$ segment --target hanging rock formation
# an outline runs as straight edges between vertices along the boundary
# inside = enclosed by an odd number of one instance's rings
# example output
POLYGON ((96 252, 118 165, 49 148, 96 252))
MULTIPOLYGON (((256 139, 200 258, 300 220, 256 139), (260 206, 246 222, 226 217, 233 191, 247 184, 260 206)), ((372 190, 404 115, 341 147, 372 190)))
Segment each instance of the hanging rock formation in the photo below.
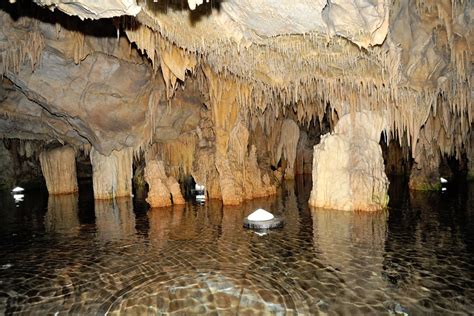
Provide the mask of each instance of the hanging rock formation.
MULTIPOLYGON (((209 197, 221 199, 227 204, 238 204, 250 198, 272 194, 282 177, 290 178, 308 169, 309 146, 318 143, 322 128, 314 136, 317 123, 332 127, 348 113, 357 119, 360 113, 377 112, 384 117, 387 144, 394 139, 411 151, 407 160, 416 159, 411 183, 416 183, 417 173, 429 174, 432 162, 423 161, 423 153, 452 157, 459 161, 468 155, 473 120, 472 97, 472 49, 474 42, 472 23, 473 1, 443 0, 371 0, 259 1, 241 0, 210 1, 190 0, 183 5, 176 1, 113 0, 93 1, 33 0, 35 1, 0 2, 0 137, 49 143, 54 140, 86 152, 93 146, 96 197, 109 198, 119 194, 130 195, 129 166, 119 168, 106 160, 118 151, 128 151, 163 161, 169 174, 180 181, 191 176, 206 188, 209 197), (158 143, 161 149, 155 157, 148 152, 158 143), (127 169, 127 175, 115 176, 119 169, 127 169), (312 141, 306 141, 303 130, 312 141)), ((356 128, 357 133, 334 131, 334 136, 326 136, 318 152, 326 166, 333 164, 322 149, 339 152, 351 170, 345 193, 351 196, 349 204, 340 202, 349 209, 379 207, 385 203, 383 188, 386 182, 378 173, 380 162, 376 137, 369 137, 356 128), (371 188, 377 188, 373 201, 362 198, 371 188), (368 171, 371 181, 362 180, 361 170, 368 171), (368 185, 358 187, 357 181, 368 185)), ((324 167, 313 165, 313 171, 324 167)))
POLYGON ((125 197, 132 196, 132 151, 129 149, 123 149, 119 151, 114 151, 108 156, 101 155, 96 149, 92 148, 90 155, 91 162, 93 170, 93 183, 94 199, 112 199, 116 197, 125 197))
POLYGON ((44 176, 49 194, 66 194, 76 192, 78 191, 76 168, 75 152, 74 149, 68 146, 64 146, 57 148, 43 151, 39 156, 43 175, 44 176))
POLYGON ((425 126, 421 131, 416 148, 413 165, 411 169, 409 184, 409 188, 413 190, 439 190, 441 189, 439 168, 441 159, 441 155, 440 151, 436 145, 438 139, 432 139, 427 131, 433 128, 434 121, 431 117, 427 122, 425 126))
POLYGON ((314 147, 313 168, 313 187, 309 202, 310 206, 332 209, 347 210, 377 210, 386 206, 388 202, 388 180, 385 174, 382 152, 379 143, 380 134, 385 128, 385 123, 382 116, 373 112, 359 112, 354 114, 343 116, 336 125, 334 133, 324 135, 320 143, 314 147))
POLYGON ((280 141, 277 148, 277 152, 276 156, 278 161, 282 157, 286 158, 287 163, 285 173, 285 179, 294 179, 295 173, 294 167, 296 159, 297 147, 300 134, 299 127, 293 120, 287 119, 283 121, 281 129, 280 141))
POLYGON ((173 204, 182 204, 186 203, 181 193, 179 184, 173 176, 167 177, 165 171, 164 165, 162 161, 154 160, 148 160, 145 169, 145 180, 148 184, 149 188, 148 196, 146 200, 152 208, 155 207, 160 207, 169 206, 173 204))

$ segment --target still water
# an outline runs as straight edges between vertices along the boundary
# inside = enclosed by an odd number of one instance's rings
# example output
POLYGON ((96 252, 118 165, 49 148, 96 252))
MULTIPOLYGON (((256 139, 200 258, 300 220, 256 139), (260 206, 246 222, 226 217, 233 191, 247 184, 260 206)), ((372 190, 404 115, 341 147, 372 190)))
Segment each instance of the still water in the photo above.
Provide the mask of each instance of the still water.
POLYGON ((224 207, 218 202, 152 209, 138 199, 120 199, 114 202, 93 201, 89 186, 82 187, 79 195, 48 197, 47 192, 26 192, 24 201, 15 203, 9 192, 0 193, 0 314, 77 314, 86 315, 117 314, 134 315, 187 314, 252 315, 256 314, 297 315, 407 315, 468 315, 474 313, 474 185, 466 184, 435 194, 409 193, 396 186, 391 187, 391 207, 386 211, 372 213, 332 211, 308 208, 307 203, 310 187, 307 179, 300 178, 294 183, 287 183, 278 196, 249 202, 240 207, 224 207), (243 218, 259 206, 285 218, 285 227, 261 236, 242 227, 243 218))

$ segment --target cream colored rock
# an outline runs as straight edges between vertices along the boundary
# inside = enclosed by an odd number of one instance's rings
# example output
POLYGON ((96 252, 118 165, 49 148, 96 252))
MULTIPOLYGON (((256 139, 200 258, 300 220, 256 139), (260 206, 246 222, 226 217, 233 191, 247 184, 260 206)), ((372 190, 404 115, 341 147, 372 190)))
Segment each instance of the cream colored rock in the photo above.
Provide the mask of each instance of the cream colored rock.
POLYGON ((285 173, 284 175, 285 179, 294 179, 295 173, 294 167, 295 165, 298 142, 300 133, 298 125, 291 119, 284 120, 281 128, 281 132, 280 141, 277 148, 276 158, 277 162, 282 156, 286 159, 287 163, 285 173))
POLYGON ((167 185, 170 191, 172 198, 173 205, 174 204, 185 204, 185 200, 181 192, 180 186, 176 179, 174 177, 170 176, 167 181, 167 185))
POLYGON ((76 168, 75 155, 74 149, 68 146, 63 146, 55 149, 43 151, 40 155, 40 162, 43 175, 44 176, 49 194, 66 194, 76 192, 78 191, 76 168))
POLYGON ((163 161, 152 159, 147 161, 145 169, 145 180, 149 186, 148 196, 146 200, 152 208, 169 206, 173 204, 185 204, 185 201, 182 195, 179 184, 173 176, 167 177, 163 161))
POLYGON ((145 169, 145 180, 149 186, 149 190, 148 195, 146 200, 150 205, 152 207, 159 207, 168 206, 172 205, 171 193, 166 184, 167 179, 163 163, 162 161, 152 160, 148 160, 145 169))
POLYGON ((320 143, 314 147, 313 168, 313 186, 309 202, 310 206, 350 211, 355 210, 365 210, 370 211, 384 208, 388 202, 387 192, 389 183, 385 174, 381 148, 378 142, 381 132, 385 125, 383 118, 379 115, 369 112, 359 112, 354 115, 345 115, 338 123, 333 134, 327 134, 323 136, 320 143))
POLYGON ((82 19, 91 19, 108 18, 125 15, 130 15, 135 16, 141 11, 141 7, 137 5, 135 0, 103 0, 99 1, 95 0, 79 0, 75 1, 61 0, 34 0, 38 4, 52 9, 56 8, 68 14, 77 16, 82 19))
POLYGON ((101 154, 93 148, 92 148, 90 156, 93 172, 93 181, 94 199, 112 199, 116 197, 126 197, 132 195, 132 151, 128 148, 123 149, 120 151, 113 151, 108 157, 101 154))

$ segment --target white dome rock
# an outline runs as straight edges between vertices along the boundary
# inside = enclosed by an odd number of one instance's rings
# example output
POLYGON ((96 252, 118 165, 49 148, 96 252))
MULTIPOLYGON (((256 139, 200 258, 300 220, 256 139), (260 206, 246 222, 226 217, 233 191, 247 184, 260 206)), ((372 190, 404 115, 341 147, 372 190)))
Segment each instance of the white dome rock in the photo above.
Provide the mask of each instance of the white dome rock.
POLYGON ((263 209, 258 209, 255 211, 247 217, 249 221, 265 221, 274 219, 274 215, 263 209))

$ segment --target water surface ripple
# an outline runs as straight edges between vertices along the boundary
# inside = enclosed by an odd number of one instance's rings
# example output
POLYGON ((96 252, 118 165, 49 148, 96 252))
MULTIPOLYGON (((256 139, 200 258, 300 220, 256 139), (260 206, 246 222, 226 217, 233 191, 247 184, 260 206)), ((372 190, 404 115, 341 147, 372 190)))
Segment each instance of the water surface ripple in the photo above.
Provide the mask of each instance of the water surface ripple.
POLYGON ((148 209, 144 202, 121 199, 112 202, 91 200, 90 194, 48 197, 44 192, 26 192, 24 201, 16 205, 8 191, 0 194, 0 314, 29 314, 134 315, 189 314, 244 315, 267 314, 286 315, 384 315, 409 314, 470 315, 474 310, 474 185, 454 188, 446 193, 423 194, 392 190, 390 209, 372 213, 311 209, 307 205, 310 186, 308 179, 298 178, 295 183, 288 183, 276 197, 248 202, 241 207, 223 207, 221 203, 212 201, 204 205, 191 204, 159 209, 148 209), (242 227, 243 218, 259 206, 285 218, 285 227, 260 236, 242 227))

